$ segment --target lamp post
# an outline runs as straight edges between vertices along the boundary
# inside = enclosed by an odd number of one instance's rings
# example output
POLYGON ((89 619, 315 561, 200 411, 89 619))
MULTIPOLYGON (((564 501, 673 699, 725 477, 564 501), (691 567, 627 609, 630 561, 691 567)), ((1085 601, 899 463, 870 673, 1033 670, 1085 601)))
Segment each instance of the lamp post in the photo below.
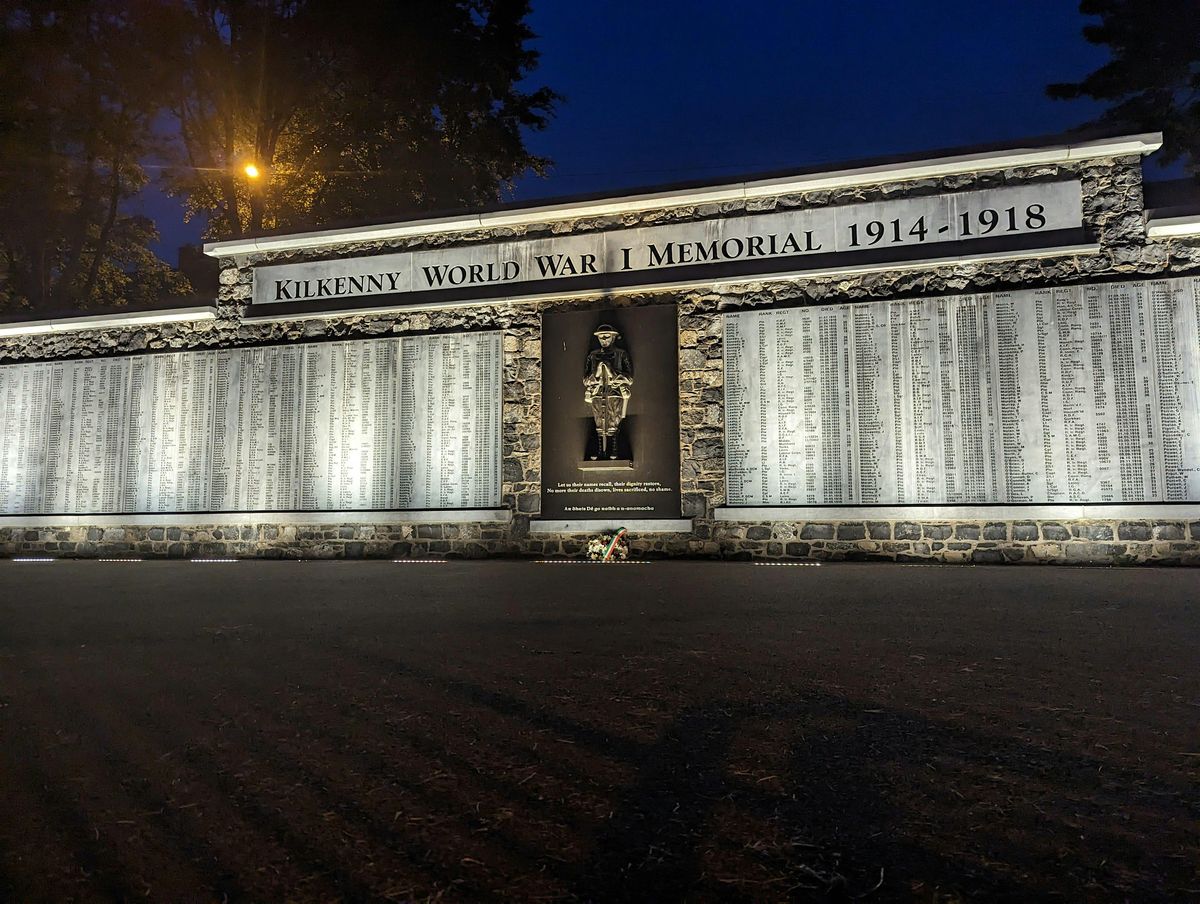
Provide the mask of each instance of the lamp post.
POLYGON ((251 233, 259 232, 262 227, 265 185, 262 180, 263 173, 255 162, 249 161, 242 166, 242 172, 247 181, 250 208, 248 228, 251 233))

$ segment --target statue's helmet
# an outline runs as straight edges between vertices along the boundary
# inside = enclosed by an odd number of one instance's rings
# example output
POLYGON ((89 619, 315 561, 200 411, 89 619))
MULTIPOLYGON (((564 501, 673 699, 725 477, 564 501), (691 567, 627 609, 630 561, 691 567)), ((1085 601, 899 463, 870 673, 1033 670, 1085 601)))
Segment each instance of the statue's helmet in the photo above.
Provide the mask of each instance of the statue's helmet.
POLYGON ((599 337, 603 335, 620 336, 620 332, 610 325, 606 324, 601 324, 594 332, 594 336, 599 337))

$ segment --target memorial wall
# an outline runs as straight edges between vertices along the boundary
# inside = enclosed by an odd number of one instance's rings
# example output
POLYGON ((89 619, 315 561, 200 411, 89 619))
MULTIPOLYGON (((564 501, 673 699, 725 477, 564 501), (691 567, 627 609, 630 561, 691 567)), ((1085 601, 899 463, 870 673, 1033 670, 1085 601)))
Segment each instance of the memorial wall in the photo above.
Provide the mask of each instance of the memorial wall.
POLYGON ((327 511, 483 508, 499 505, 501 348, 499 333, 488 332, 40 362, 0 366, 0 514, 32 514, 327 511))
POLYGON ((245 237, 205 246, 219 266, 219 290, 200 307, 0 324, 0 556, 382 558, 509 555, 580 558, 594 537, 627 527, 635 556, 727 558, 1200 564, 1200 195, 1151 189, 1142 179, 1143 157, 1161 146, 1157 133, 968 149, 691 186, 660 186, 618 197, 564 200, 290 235, 245 237))
POLYGON ((726 454, 729 504, 752 506, 1200 502, 1200 279, 1194 278, 1023 290, 937 298, 745 312, 724 315, 726 454))

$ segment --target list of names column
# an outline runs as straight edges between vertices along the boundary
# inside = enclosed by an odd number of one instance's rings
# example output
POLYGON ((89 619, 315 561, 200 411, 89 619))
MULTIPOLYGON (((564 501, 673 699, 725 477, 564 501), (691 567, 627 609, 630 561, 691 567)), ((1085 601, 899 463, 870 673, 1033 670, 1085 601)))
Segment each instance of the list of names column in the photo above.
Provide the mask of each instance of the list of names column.
POLYGON ((725 314, 727 490, 731 505, 957 504, 972 503, 1115 503, 1200 501, 1200 278, 1009 291, 977 295, 725 314))
POLYGON ((499 333, 476 333, 87 359, 0 366, 0 514, 207 512, 319 510, 336 511, 494 507, 499 504, 502 352, 499 333))

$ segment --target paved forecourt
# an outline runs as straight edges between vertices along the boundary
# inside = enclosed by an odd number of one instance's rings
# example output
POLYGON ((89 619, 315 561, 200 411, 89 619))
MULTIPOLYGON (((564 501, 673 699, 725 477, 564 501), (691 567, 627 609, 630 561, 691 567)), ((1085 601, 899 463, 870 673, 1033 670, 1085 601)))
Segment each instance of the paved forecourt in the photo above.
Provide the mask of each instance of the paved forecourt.
POLYGON ((1022 569, 843 564, 808 566, 660 562, 612 567, 571 563, 63 562, 0 562, 0 876, 0 899, 222 900, 622 900, 666 898, 837 899, 874 892, 875 899, 1180 900, 1199 885, 1200 809, 1196 796, 1200 576, 1190 570, 1022 569))

